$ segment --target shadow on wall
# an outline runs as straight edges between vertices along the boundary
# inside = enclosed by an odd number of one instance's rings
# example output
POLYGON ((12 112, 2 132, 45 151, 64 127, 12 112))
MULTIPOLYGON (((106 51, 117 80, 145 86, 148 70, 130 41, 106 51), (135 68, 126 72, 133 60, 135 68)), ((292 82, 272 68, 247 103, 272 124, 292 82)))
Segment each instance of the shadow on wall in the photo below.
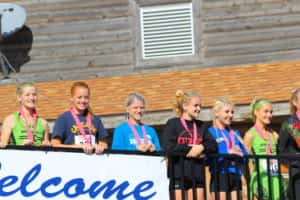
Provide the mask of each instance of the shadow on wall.
POLYGON ((30 61, 29 51, 31 50, 33 41, 33 36, 32 32, 30 28, 26 26, 24 26, 24 27, 15 33, 9 36, 3 38, 0 42, 0 50, 5 57, 6 57, 8 61, 11 65, 13 69, 9 69, 11 68, 7 65, 7 63, 2 66, 1 67, 1 71, 4 76, 6 76, 11 72, 20 72, 21 67, 26 63, 30 61))

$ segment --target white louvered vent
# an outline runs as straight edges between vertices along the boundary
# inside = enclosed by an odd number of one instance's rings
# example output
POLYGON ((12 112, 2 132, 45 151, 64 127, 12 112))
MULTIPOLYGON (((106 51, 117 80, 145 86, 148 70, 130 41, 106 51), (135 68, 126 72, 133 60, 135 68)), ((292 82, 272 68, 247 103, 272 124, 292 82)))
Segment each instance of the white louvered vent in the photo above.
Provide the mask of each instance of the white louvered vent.
POLYGON ((194 48, 193 19, 192 6, 191 2, 186 4, 180 4, 163 6, 147 7, 141 8, 140 14, 141 16, 141 26, 143 59, 147 59, 156 58, 176 56, 190 55, 194 55, 194 48))

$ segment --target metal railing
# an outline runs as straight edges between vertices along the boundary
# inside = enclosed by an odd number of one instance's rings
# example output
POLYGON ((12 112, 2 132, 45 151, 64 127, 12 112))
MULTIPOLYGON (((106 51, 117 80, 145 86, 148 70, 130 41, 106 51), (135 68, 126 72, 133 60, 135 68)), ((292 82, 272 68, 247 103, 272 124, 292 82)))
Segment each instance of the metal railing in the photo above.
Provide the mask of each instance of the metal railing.
MULTIPOLYGON (((295 192, 300 189, 300 188, 295 188, 295 174, 292 176, 288 167, 293 162, 298 161, 300 162, 300 155, 293 154, 277 155, 249 155, 241 157, 232 155, 216 154, 197 159, 188 159, 183 156, 168 156, 171 161, 168 166, 170 183, 170 199, 177 200, 196 200, 200 199, 209 200, 213 199, 217 200, 224 199, 229 200, 233 199, 242 200, 250 200, 254 199, 259 200, 296 200, 295 192), (206 167, 201 168, 202 172, 202 175, 201 179, 205 179, 205 185, 202 187, 196 186, 200 178, 193 175, 188 178, 185 174, 186 171, 190 171, 191 173, 195 173, 195 163, 201 163, 206 167), (175 174, 172 165, 180 166, 181 171, 179 180, 182 188, 178 189, 174 184, 178 184, 178 175, 175 174), (192 161, 192 165, 185 166, 187 160, 192 161), (200 198, 199 196, 198 189, 202 190, 200 198), (236 186, 231 189, 231 185, 236 186), (178 192, 180 192, 181 196, 178 196, 178 192), (176 163, 172 162, 176 159, 176 163), (188 194, 192 192, 192 196, 188 194), (211 198, 213 194, 215 198, 211 198)), ((299 178, 300 176, 300 165, 299 166, 299 178)))

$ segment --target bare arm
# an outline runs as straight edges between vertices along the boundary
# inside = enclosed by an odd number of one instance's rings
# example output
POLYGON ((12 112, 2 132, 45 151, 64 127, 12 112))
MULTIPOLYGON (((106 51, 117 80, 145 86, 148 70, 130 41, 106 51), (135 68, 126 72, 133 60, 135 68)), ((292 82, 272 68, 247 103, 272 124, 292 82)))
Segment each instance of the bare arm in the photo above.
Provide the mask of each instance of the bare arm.
MULTIPOLYGON (((244 143, 247 150, 250 155, 252 152, 252 148, 253 136, 251 132, 247 131, 244 136, 244 143)), ((249 169, 251 173, 253 170, 253 163, 251 162, 249 162, 249 169)))
POLYGON ((81 145, 73 144, 69 145, 71 144, 63 144, 60 138, 52 138, 51 140, 51 144, 53 147, 57 147, 70 148, 82 148, 82 147, 81 145))
POLYGON ((50 142, 49 137, 49 133, 50 131, 49 126, 46 120, 45 119, 41 119, 42 121, 43 128, 44 132, 42 144, 42 146, 47 146, 51 145, 50 142))
POLYGON ((2 147, 6 147, 8 145, 9 141, 12 131, 14 124, 14 118, 13 114, 12 114, 8 116, 4 119, 1 133, 1 144, 0 146, 2 147))
POLYGON ((249 153, 253 152, 252 151, 251 148, 252 146, 253 136, 251 132, 247 131, 244 136, 244 143, 246 148, 249 153))

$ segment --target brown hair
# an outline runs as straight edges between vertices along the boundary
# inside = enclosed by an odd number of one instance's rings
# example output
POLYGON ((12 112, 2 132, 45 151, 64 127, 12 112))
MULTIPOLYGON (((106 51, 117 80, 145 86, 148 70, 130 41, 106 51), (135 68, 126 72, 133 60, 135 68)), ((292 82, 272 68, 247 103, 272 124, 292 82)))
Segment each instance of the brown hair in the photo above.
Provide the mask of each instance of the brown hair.
POLYGON ((291 114, 295 114, 297 110, 297 109, 293 102, 299 99, 297 97, 300 92, 300 88, 296 88, 298 89, 294 89, 292 92, 290 100, 290 110, 291 114))
MULTIPOLYGON (((88 90, 89 97, 90 95, 90 89, 87 83, 79 81, 78 82, 74 82, 71 87, 70 91, 72 98, 75 94, 75 92, 77 88, 84 88, 88 90)), ((94 114, 90 106, 89 105, 87 109, 88 113, 89 113, 93 116, 94 114)))
POLYGON ((197 93, 192 91, 193 92, 186 92, 182 90, 177 90, 175 94, 176 100, 174 104, 174 109, 177 115, 180 116, 184 113, 183 104, 191 102, 190 101, 191 97, 199 97, 201 96, 197 93))

